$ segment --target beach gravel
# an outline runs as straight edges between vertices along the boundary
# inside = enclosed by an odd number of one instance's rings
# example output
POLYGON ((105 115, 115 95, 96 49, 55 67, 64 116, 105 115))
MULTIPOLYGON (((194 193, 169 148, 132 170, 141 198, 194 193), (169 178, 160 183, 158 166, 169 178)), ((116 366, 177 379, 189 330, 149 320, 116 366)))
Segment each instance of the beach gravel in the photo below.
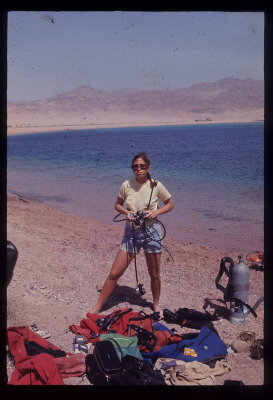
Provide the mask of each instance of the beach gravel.
MULTIPOLYGON (((69 325, 74 324, 78 325, 83 317, 95 303, 103 283, 110 269, 120 242, 123 230, 123 225, 110 222, 106 225, 93 220, 69 214, 37 201, 14 194, 8 197, 7 230, 7 239, 14 243, 20 253, 14 271, 13 278, 7 290, 7 327, 36 324, 39 328, 52 334, 49 341, 66 351, 73 351, 72 343, 74 335, 69 329, 69 325)), ((165 250, 162 254, 162 284, 161 307, 172 311, 185 307, 204 312, 216 313, 221 318, 213 324, 223 341, 231 343, 244 331, 254 331, 257 339, 264 338, 264 302, 257 308, 257 319, 249 313, 245 325, 238 326, 230 323, 227 317, 229 303, 225 304, 222 292, 214 286, 222 257, 230 256, 237 263, 239 254, 208 247, 195 243, 169 239, 167 234, 165 241, 166 248, 170 251, 174 262, 165 250)), ((144 284, 147 293, 141 297, 134 292, 136 284, 133 262, 119 281, 117 286, 101 312, 107 314, 117 308, 131 307, 136 311, 142 310, 148 313, 152 312, 150 284, 144 256, 141 252, 137 258, 139 281, 144 284)), ((216 378, 215 385, 223 385, 225 380, 240 380, 246 385, 264 385, 264 358, 255 359, 246 353, 229 353, 226 359, 232 370, 216 378)), ((253 305, 264 293, 263 272, 255 269, 250 269, 249 305, 253 305)), ((86 377, 74 378, 65 379, 65 385, 91 385, 86 377)), ((181 327, 177 325, 165 324, 170 327, 177 329, 178 333, 196 332, 196 330, 181 327)), ((9 379, 14 368, 11 361, 7 358, 7 374, 9 379)), ((227 278, 223 277, 222 285, 226 285, 227 278)))

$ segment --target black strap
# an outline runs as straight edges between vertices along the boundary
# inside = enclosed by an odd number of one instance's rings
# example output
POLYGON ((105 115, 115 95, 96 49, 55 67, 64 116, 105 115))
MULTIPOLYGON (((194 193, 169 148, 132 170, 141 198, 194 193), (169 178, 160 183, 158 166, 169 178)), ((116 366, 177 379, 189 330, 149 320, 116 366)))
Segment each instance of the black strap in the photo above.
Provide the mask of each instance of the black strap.
POLYGON ((123 311, 118 311, 110 315, 100 329, 97 335, 98 335, 103 331, 105 331, 109 329, 117 320, 121 318, 121 316, 133 310, 130 308, 126 310, 122 312, 123 311))
POLYGON ((237 302, 245 306, 249 311, 250 312, 252 313, 255 318, 257 318, 257 315, 254 309, 248 304, 244 302, 240 299, 236 298, 232 298, 228 301, 233 302, 237 302))
POLYGON ((154 320, 155 321, 157 321, 159 319, 158 316, 158 312, 155 312, 151 314, 147 314, 143 311, 140 311, 138 315, 138 317, 133 317, 128 320, 131 321, 142 321, 148 318, 150 318, 154 320), (142 316, 139 315, 142 314, 142 316))
POLYGON ((136 258, 135 243, 135 231, 134 224, 132 224, 133 241, 133 245, 134 257, 134 264, 135 270, 136 282, 137 286, 139 285, 138 278, 137 269, 136 258))
POLYGON ((122 213, 118 213, 113 219, 113 222, 117 222, 124 221, 128 218, 125 218, 117 220, 116 218, 120 216, 121 214, 122 213))
POLYGON ((157 180, 154 180, 154 182, 151 182, 152 187, 149 200, 147 208, 148 211, 150 204, 151 200, 153 191, 155 186, 157 185, 157 180))
POLYGON ((49 348, 46 348, 34 341, 25 341, 24 343, 26 348, 27 354, 27 355, 32 356, 34 356, 43 353, 49 354, 55 358, 64 357, 66 356, 66 353, 62 350, 58 349, 54 350, 49 348))
MULTIPOLYGON (((224 257, 223 259, 222 257, 220 264, 220 268, 217 276, 215 280, 216 287, 219 288, 217 285, 218 285, 220 280, 224 273, 229 277, 230 277, 230 274, 228 269, 226 268, 225 263, 228 262, 230 263, 230 267, 233 266, 234 266, 234 261, 229 257, 224 257)), ((220 286, 222 287, 221 284, 220 286)))
POLYGON ((260 304, 264 301, 264 296, 263 296, 259 298, 252 308, 252 309, 256 310, 260 304))
POLYGON ((157 239, 149 237, 148 232, 147 234, 146 224, 146 220, 144 220, 144 231, 146 235, 146 237, 150 240, 158 242, 163 249, 168 253, 173 261, 175 261, 174 260, 170 252, 161 242, 163 240, 166 235, 166 231, 165 227, 161 221, 157 220, 158 224, 159 222, 163 228, 164 233, 161 239, 157 239))
POLYGON ((231 287, 230 282, 230 272, 225 265, 225 264, 227 261, 230 265, 230 270, 234 265, 234 261, 229 257, 224 257, 223 259, 222 257, 220 264, 220 268, 217 276, 215 279, 215 284, 217 289, 221 290, 224 294, 224 299, 225 301, 229 301, 230 295, 231 294, 230 291, 231 287), (219 283, 224 273, 228 276, 229 280, 226 289, 224 286, 219 283))
POLYGON ((128 324, 129 332, 132 327, 134 329, 138 338, 138 345, 142 346, 141 345, 146 347, 148 351, 153 351, 154 347, 155 348, 157 340, 156 336, 151 332, 143 328, 138 325, 132 324, 128 324))

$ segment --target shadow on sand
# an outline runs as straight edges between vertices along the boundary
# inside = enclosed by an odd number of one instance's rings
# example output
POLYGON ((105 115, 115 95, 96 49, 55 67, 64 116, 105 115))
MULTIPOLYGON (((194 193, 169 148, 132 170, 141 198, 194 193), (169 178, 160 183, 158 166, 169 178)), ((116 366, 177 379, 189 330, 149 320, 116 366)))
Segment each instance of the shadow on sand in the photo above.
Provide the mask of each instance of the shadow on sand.
POLYGON ((149 302, 139 294, 136 292, 135 288, 130 287, 126 286, 122 286, 117 284, 114 290, 106 302, 101 310, 102 312, 107 310, 115 306, 117 306, 121 303, 128 303, 133 307, 134 305, 142 307, 149 307, 153 312, 153 306, 152 302, 149 302))

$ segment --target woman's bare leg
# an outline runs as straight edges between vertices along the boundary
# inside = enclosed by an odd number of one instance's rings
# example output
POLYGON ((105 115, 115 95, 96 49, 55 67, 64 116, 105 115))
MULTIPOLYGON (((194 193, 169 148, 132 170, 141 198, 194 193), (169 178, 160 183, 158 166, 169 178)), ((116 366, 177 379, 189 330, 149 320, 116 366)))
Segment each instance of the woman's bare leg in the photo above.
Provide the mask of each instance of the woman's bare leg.
POLYGON ((159 304, 160 300, 161 284, 160 273, 161 253, 146 253, 145 251, 145 254, 148 270, 151 280, 151 288, 153 299, 153 307, 155 312, 159 312, 162 313, 162 311, 159 304))
POLYGON ((100 294, 98 300, 96 304, 89 312, 93 314, 98 314, 106 301, 112 292, 118 280, 123 274, 127 268, 134 257, 134 253, 129 253, 123 250, 119 249, 117 253, 110 272, 105 281, 100 294))

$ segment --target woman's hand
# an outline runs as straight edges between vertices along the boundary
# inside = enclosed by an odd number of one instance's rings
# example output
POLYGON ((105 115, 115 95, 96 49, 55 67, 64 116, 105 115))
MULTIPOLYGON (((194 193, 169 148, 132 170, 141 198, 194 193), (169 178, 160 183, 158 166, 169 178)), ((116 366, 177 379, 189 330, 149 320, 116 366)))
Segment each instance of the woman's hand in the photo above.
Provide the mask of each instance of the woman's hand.
POLYGON ((155 219, 156 218, 158 214, 157 210, 149 210, 145 211, 145 218, 151 219, 155 219))
POLYGON ((126 216, 126 220, 128 221, 132 221, 134 215, 132 211, 127 210, 123 207, 124 201, 124 200, 119 197, 117 197, 117 199, 115 203, 115 208, 120 214, 124 214, 126 216))
POLYGON ((174 204, 171 198, 169 199, 164 201, 164 206, 156 210, 145 210, 146 218, 150 219, 157 218, 158 215, 164 214, 170 211, 174 208, 174 204))
POLYGON ((130 211, 126 213, 126 219, 131 222, 134 218, 134 213, 130 211))

